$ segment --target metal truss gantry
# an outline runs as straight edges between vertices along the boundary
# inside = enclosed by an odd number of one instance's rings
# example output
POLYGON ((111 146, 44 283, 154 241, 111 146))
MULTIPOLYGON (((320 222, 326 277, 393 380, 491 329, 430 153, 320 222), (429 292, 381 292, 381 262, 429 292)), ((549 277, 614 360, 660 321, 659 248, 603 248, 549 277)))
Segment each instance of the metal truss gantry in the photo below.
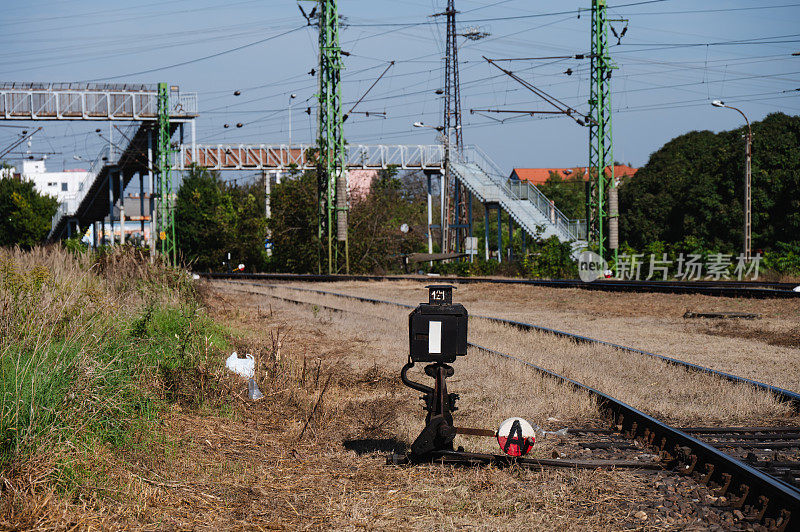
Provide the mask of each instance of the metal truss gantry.
POLYGON ((158 87, 158 114, 157 147, 159 181, 157 211, 157 235, 162 255, 168 263, 177 264, 177 245, 175 237, 174 210, 172 183, 170 172, 171 168, 171 133, 169 107, 169 91, 166 83, 160 83, 158 87))
MULTIPOLYGON (((339 18, 336 0, 319 0, 319 69, 318 114, 318 154, 317 167, 319 216, 318 231, 319 238, 322 248, 327 244, 327 273, 339 273, 343 267, 345 272, 349 273, 348 216, 348 190, 346 170, 345 143, 343 131, 343 112, 341 106, 341 72, 344 68, 339 39, 339 18), (340 264, 340 250, 343 256, 344 264, 340 264), (334 222, 337 226, 334 239, 334 222)), ((322 272, 323 257, 321 252, 318 271, 322 272)))
MULTIPOLYGON (((308 170, 316 169, 319 163, 316 153, 316 146, 304 144, 286 145, 254 144, 219 144, 215 145, 195 145, 195 155, 191 146, 180 146, 172 170, 187 170, 194 164, 213 170, 250 170, 289 169, 308 170)), ((445 148, 441 145, 346 145, 344 149, 344 166, 350 169, 386 169, 390 167, 396 167, 400 169, 443 170, 445 162, 445 148)))
MULTIPOLYGON (((446 43, 444 73, 444 93, 443 126, 442 132, 447 150, 445 158, 450 159, 450 149, 460 153, 463 147, 463 142, 458 55, 458 35, 456 31, 456 15, 455 0, 448 0, 446 10, 438 15, 444 15, 446 19, 446 43)), ((472 236, 472 225, 467 211, 471 203, 471 195, 468 190, 450 175, 449 165, 445 163, 445 171, 443 175, 444 203, 442 207, 443 218, 440 223, 442 252, 460 251, 461 244, 464 240, 461 236, 472 236)))
MULTIPOLYGON (((132 121, 158 120, 158 91, 156 86, 139 84, 37 83, 0 83, 0 118, 8 120, 117 120, 132 121)), ((197 116, 197 93, 188 93, 175 96, 172 100, 173 107, 169 110, 172 117, 193 118, 197 116)))
POLYGON ((611 96, 610 83, 612 70, 617 68, 610 57, 608 41, 608 25, 606 0, 592 0, 591 15, 591 81, 589 105, 590 109, 589 134, 589 189, 587 195, 587 205, 589 224, 589 245, 607 260, 606 247, 616 249, 618 244, 615 232, 611 232, 613 238, 609 241, 606 237, 604 223, 605 219, 609 218, 609 225, 616 227, 618 216, 616 198, 616 180, 614 174, 611 116, 611 96), (611 210, 607 205, 606 194, 610 196, 611 210))

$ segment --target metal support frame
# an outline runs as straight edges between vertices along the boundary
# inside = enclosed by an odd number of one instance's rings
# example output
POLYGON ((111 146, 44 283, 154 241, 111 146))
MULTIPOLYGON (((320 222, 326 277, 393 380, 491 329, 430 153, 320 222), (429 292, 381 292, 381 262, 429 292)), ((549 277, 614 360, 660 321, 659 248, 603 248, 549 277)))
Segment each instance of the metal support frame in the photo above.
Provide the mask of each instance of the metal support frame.
POLYGON ((145 229, 145 200, 144 177, 144 173, 140 171, 138 173, 139 178, 139 182, 140 210, 139 210, 141 218, 140 223, 140 230, 142 238, 142 245, 144 241, 145 229))
POLYGON ((458 57, 458 35, 456 29, 456 15, 455 0, 447 0, 446 10, 438 15, 444 15, 446 19, 446 37, 444 75, 444 97, 442 133, 444 137, 445 151, 444 183, 445 198, 443 202, 444 209, 442 239, 442 252, 459 251, 464 230, 461 226, 466 226, 466 211, 463 199, 468 191, 451 175, 447 161, 450 157, 450 150, 453 149, 460 153, 463 147, 463 134, 462 130, 460 88, 458 57))
POLYGON ((733 106, 727 105, 717 99, 711 104, 717 107, 721 107, 731 109, 737 111, 744 119, 746 123, 747 129, 744 135, 745 139, 745 162, 744 199, 743 203, 744 211, 743 236, 743 254, 745 261, 749 262, 751 260, 752 246, 752 212, 751 183, 752 179, 751 172, 752 148, 752 129, 749 120, 742 110, 733 106))
POLYGON ((148 129, 147 134, 147 160, 148 186, 150 193, 150 199, 148 208, 150 216, 150 236, 149 240, 150 256, 151 264, 155 259, 157 236, 157 212, 155 208, 156 196, 155 182, 153 168, 153 139, 152 130, 148 129))
POLYGON ((498 254, 498 263, 502 262, 503 249, 502 232, 502 211, 499 205, 496 206, 497 214, 497 232, 498 242, 497 246, 498 254))
POLYGON ((587 201, 590 218, 589 222, 588 239, 590 244, 605 260, 607 243, 604 224, 606 217, 619 217, 617 212, 607 212, 606 197, 608 187, 617 187, 614 172, 611 119, 611 101, 610 80, 612 70, 617 68, 610 57, 608 41, 608 25, 606 0, 592 0, 591 15, 591 79, 589 105, 589 180, 590 184, 587 201), (610 167, 610 175, 606 176, 606 167, 610 167))
POLYGON ((115 204, 114 199, 114 189, 116 185, 116 180, 114 179, 114 175, 112 171, 109 171, 107 175, 108 186, 109 196, 109 215, 110 239, 108 244, 113 246, 115 244, 114 227, 114 208, 115 204))
POLYGON ((489 253, 489 238, 490 234, 489 229, 489 208, 488 204, 484 203, 484 222, 485 254, 485 260, 488 262, 490 256, 489 253))
MULTIPOLYGON (((472 192, 468 190, 468 235, 471 239, 473 236, 473 199, 472 192)), ((470 254, 470 262, 472 262, 474 256, 470 254)), ((474 250, 477 252, 477 249, 474 250)))
MULTIPOLYGON (((319 66, 318 121, 318 154, 317 171, 319 202, 318 221, 318 231, 320 243, 323 248, 327 247, 327 269, 329 274, 340 272, 340 246, 343 247, 344 271, 349 274, 349 258, 347 217, 348 211, 346 161, 343 131, 343 113, 341 107, 341 72, 344 68, 339 40, 339 18, 336 0, 319 0, 319 66), (334 236, 334 224, 336 224, 336 233, 334 236)), ((318 270, 322 271, 322 259, 318 270)))
MULTIPOLYGON (((0 88, 0 119, 17 120, 142 120, 158 120, 157 91, 150 85, 134 85, 118 84, 114 85, 69 83, 33 83, 29 84, 9 83, 1 83, 0 88)), ((171 111, 172 116, 191 117, 197 116, 197 93, 184 93, 174 102, 174 107, 171 111)))
POLYGON ((121 170, 117 172, 118 186, 118 196, 120 208, 119 224, 120 226, 120 244, 124 245, 126 240, 125 233, 125 211, 124 188, 124 178, 121 170))
MULTIPOLYGON (((250 144, 217 144, 211 145, 180 146, 172 170, 187 170, 194 164, 213 170, 253 170, 276 169, 282 170, 294 167, 304 170, 313 170, 318 168, 318 158, 315 152, 319 145, 297 144, 292 145, 250 144)), ((444 147, 440 145, 346 145, 344 149, 346 166, 350 169, 387 169, 392 166, 401 169, 439 170, 444 168, 444 147)))
MULTIPOLYGON (((426 173, 427 179, 427 233, 428 253, 433 254, 432 220, 432 176, 430 173, 426 173)), ((432 266, 432 260, 431 263, 432 266)))
POLYGON ((158 114, 157 151, 159 178, 158 207, 158 238, 161 244, 160 251, 165 261, 174 265, 177 261, 177 250, 175 236, 172 182, 170 172, 171 166, 171 140, 168 87, 166 83, 158 83, 158 114))
POLYGON ((507 250, 508 252, 508 257, 509 261, 513 260, 513 217, 509 214, 508 221, 508 231, 509 241, 507 250))
POLYGON ((746 135, 746 161, 745 172, 744 203, 744 251, 745 261, 750 262, 751 258, 752 242, 752 207, 751 203, 752 199, 751 186, 752 135, 750 125, 748 120, 748 131, 746 135))

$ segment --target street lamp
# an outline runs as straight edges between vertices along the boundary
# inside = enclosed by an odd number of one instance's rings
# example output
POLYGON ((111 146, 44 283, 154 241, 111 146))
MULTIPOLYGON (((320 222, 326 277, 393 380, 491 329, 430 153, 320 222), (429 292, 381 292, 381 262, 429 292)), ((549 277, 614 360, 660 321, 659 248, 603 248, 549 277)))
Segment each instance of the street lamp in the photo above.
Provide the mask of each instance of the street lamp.
POLYGON ((292 140, 292 101, 298 96, 294 93, 290 94, 288 109, 289 117, 288 137, 289 135, 289 145, 291 148, 292 140))
POLYGON ((744 252, 745 260, 749 262, 751 258, 751 168, 752 150, 751 146, 752 140, 752 133, 750 123, 746 116, 740 109, 727 105, 723 101, 715 100, 710 103, 715 107, 726 108, 734 110, 740 113, 745 120, 747 125, 746 142, 745 186, 744 209, 744 252))

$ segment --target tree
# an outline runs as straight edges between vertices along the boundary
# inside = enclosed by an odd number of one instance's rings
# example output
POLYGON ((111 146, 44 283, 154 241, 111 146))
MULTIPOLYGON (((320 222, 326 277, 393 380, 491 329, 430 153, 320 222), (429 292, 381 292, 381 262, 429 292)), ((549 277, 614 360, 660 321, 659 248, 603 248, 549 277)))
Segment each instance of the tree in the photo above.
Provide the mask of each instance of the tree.
POLYGON ((263 182, 241 185, 229 184, 222 181, 218 173, 199 167, 193 167, 183 181, 176 197, 175 210, 176 236, 178 247, 184 259, 198 270, 208 271, 224 269, 230 252, 230 262, 234 264, 243 263, 251 272, 263 269, 266 263, 265 242, 267 224, 264 209, 265 200, 263 182))
MULTIPOLYGON (((400 255, 424 250, 426 232, 424 190, 419 176, 411 175, 399 177, 395 167, 380 171, 371 185, 369 192, 362 197, 351 197, 348 228, 350 267, 352 272, 383 272, 401 269, 400 255), (403 233, 400 228, 405 223, 410 227, 409 233, 403 233)), ((272 218, 269 222, 273 243, 272 270, 292 272, 316 272, 318 268, 319 252, 316 173, 311 171, 283 181, 272 189, 272 218)))
MULTIPOLYGON (((691 242, 693 246, 733 253, 740 249, 743 243, 744 147, 742 128, 716 134, 709 131, 693 131, 671 140, 651 156, 647 164, 619 189, 621 239, 636 249, 644 249, 650 242, 659 241, 679 246, 691 242)), ((798 242, 800 238, 800 161, 800 117, 775 113, 753 124, 752 197, 753 249, 770 249, 778 242, 798 242)))
POLYGON ((23 181, 12 178, 0 179, 0 246, 18 245, 27 249, 39 244, 45 239, 51 228, 51 221, 58 207, 57 199, 37 192, 33 182, 23 181))
POLYGON ((228 233, 232 237, 227 246, 233 260, 243 263, 248 270, 257 271, 263 270, 267 262, 265 243, 267 231, 267 221, 265 213, 265 189, 263 179, 252 183, 240 185, 228 185, 227 192, 231 200, 234 210, 232 231, 228 233))
POLYGON ((544 184, 538 186, 542 193, 549 199, 554 202, 555 206, 566 216, 571 219, 582 219, 586 217, 586 186, 581 169, 573 169, 570 175, 565 179, 560 176, 557 172, 550 172, 550 175, 544 184))
POLYGON ((176 197, 175 210, 176 237, 179 250, 185 261, 192 263, 195 269, 202 271, 209 271, 222 269, 227 257, 228 248, 233 238, 235 210, 230 196, 226 193, 225 186, 217 172, 211 172, 204 168, 194 166, 185 176, 176 197))
POLYGON ((271 210, 272 216, 268 223, 273 244, 273 253, 270 268, 277 271, 300 273, 316 272, 319 264, 319 240, 317 232, 318 223, 317 208, 317 185, 316 172, 310 171, 287 179, 275 185, 271 192, 271 210))
POLYGON ((420 176, 415 174, 398 177, 397 168, 381 170, 371 186, 369 193, 362 198, 354 199, 351 206, 349 231, 351 271, 383 273, 401 268, 401 255, 426 250, 427 227, 426 214, 426 193, 420 176), (400 229, 403 224, 407 224, 410 230, 405 234, 400 229))

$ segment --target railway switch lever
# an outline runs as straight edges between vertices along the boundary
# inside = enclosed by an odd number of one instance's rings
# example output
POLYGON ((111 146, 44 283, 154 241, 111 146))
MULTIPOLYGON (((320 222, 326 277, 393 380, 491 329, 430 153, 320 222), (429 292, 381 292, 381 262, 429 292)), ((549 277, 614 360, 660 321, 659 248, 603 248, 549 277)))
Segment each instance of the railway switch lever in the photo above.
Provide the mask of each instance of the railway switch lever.
POLYGON ((452 291, 454 287, 449 285, 429 285, 429 302, 421 304, 409 314, 409 359, 401 371, 401 379, 405 385, 423 393, 427 413, 425 427, 412 445, 410 459, 422 459, 431 451, 453 450, 453 441, 456 433, 451 413, 457 409, 455 405, 459 397, 456 393, 448 393, 445 380, 455 372, 449 363, 455 362, 457 357, 466 355, 467 347, 467 331, 468 313, 462 304, 452 304, 452 291), (434 379, 433 387, 410 380, 407 373, 417 363, 429 363, 424 370, 425 374, 434 379))

